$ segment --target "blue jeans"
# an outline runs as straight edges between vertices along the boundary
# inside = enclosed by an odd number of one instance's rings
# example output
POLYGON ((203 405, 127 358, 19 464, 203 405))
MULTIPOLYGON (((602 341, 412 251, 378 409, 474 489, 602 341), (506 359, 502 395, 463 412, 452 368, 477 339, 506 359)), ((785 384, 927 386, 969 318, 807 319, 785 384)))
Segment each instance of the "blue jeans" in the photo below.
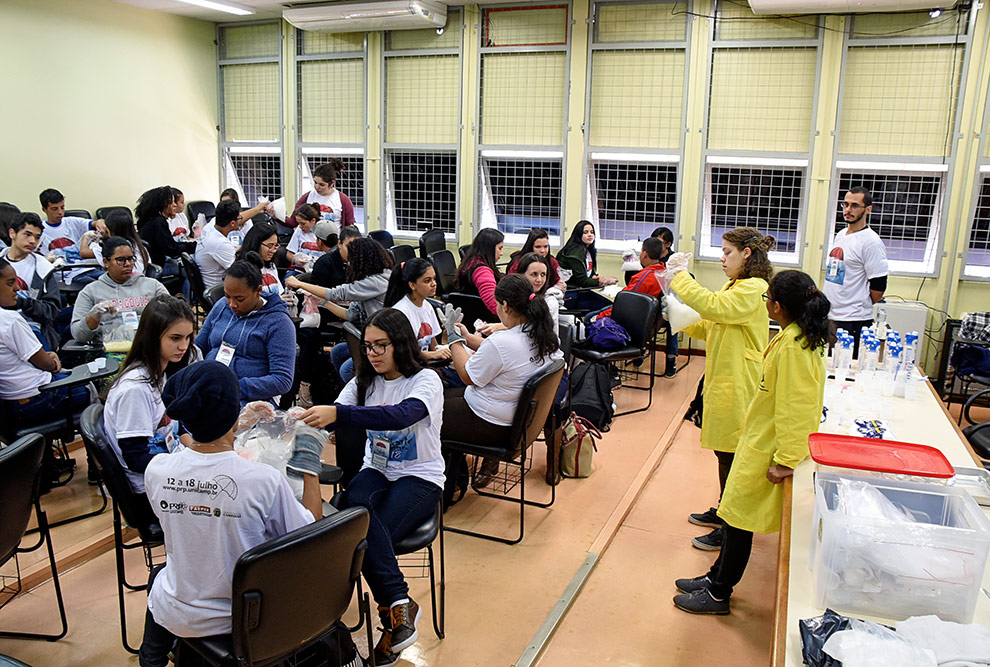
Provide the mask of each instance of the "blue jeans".
MULTIPOLYGON (((87 386, 79 386, 70 390, 64 389, 49 391, 42 391, 36 396, 27 399, 23 402, 16 400, 5 400, 15 429, 19 429, 48 421, 56 417, 67 418, 69 414, 76 414, 85 409, 92 401, 92 397, 87 386)), ((67 373, 57 373, 52 376, 53 381, 67 377, 67 373)))
POLYGON ((357 473, 346 489, 344 503, 345 507, 364 507, 369 511, 370 520, 367 538, 368 547, 364 559, 362 571, 376 602, 382 606, 390 606, 397 601, 408 596, 408 587, 399 568, 393 548, 393 544, 426 521, 437 508, 440 501, 442 491, 440 487, 423 479, 411 476, 402 477, 391 483, 380 471, 366 468, 357 473))
POLYGON ((354 365, 349 346, 345 341, 334 345, 330 353, 331 361, 338 372, 342 381, 346 384, 354 375, 354 365))

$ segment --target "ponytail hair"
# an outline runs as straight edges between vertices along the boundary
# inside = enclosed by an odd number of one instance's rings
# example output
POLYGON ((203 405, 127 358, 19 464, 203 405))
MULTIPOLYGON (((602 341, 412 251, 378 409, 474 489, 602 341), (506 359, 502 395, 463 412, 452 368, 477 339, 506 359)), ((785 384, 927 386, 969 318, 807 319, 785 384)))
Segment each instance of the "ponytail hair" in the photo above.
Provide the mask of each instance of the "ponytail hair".
POLYGON ((498 282, 495 289, 495 298, 497 302, 506 304, 509 308, 525 317, 525 322, 521 327, 529 335, 536 348, 536 354, 534 360, 547 357, 560 348, 558 337, 554 332, 550 313, 544 298, 537 296, 528 280, 522 274, 517 273, 507 275, 498 282))
POLYGON ((384 299, 384 308, 392 307, 411 292, 409 284, 417 281, 433 266, 427 259, 415 257, 394 267, 391 273, 387 290, 384 299))
POLYGON ((828 318, 830 303, 808 274, 796 270, 786 270, 774 275, 769 286, 769 295, 798 325, 802 332, 798 338, 806 341, 803 347, 814 351, 825 347, 828 341, 829 323, 828 318))
POLYGON ((737 227, 723 234, 723 240, 729 242, 741 251, 747 248, 751 249, 751 255, 745 262, 742 272, 738 278, 742 279, 756 277, 762 278, 769 282, 773 274, 773 269, 768 257, 768 252, 774 248, 776 244, 775 238, 769 235, 764 236, 752 227, 737 227))

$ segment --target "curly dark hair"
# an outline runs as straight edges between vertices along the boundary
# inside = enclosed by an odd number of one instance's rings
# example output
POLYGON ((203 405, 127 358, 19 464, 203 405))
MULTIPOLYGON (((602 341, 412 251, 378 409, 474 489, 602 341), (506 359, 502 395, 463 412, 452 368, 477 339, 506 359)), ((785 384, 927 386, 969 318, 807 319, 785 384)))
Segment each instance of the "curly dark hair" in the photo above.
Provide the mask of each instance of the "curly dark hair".
POLYGON ((354 282, 381 273, 386 269, 392 269, 393 261, 382 245, 373 239, 362 237, 353 240, 348 246, 348 262, 346 276, 347 282, 354 282))
POLYGON ((537 297, 528 279, 519 272, 504 277, 497 284, 494 295, 497 302, 507 304, 509 308, 523 316, 526 322, 522 325, 523 331, 527 333, 536 347, 536 354, 533 360, 547 357, 559 349, 559 340, 553 329, 553 323, 545 299, 537 297))
POLYGON ((724 233, 722 238, 733 245, 741 251, 747 248, 751 250, 750 257, 745 261, 740 279, 759 277, 769 282, 773 274, 773 269, 767 254, 776 246, 775 238, 769 235, 764 236, 755 229, 750 227, 738 227, 724 233))
MULTIPOLYGON (((366 333, 369 327, 373 326, 382 330, 388 337, 397 369, 406 378, 412 377, 426 367, 416 338, 405 314, 395 308, 383 308, 372 315, 365 324, 362 333, 362 342, 366 339, 366 333)), ((356 370, 357 386, 357 405, 364 405, 368 389, 378 374, 370 363, 363 363, 364 355, 362 355, 361 363, 357 364, 356 370)))
POLYGON ((775 275, 770 282, 767 296, 783 308, 798 325, 802 333, 798 340, 802 338, 806 341, 803 347, 817 350, 825 347, 828 340, 830 303, 824 294, 820 291, 811 277, 805 273, 795 270, 785 270, 775 275))
POLYGON ((135 211, 137 219, 137 226, 139 230, 149 221, 159 216, 163 216, 163 212, 173 203, 174 197, 171 186, 166 185, 151 189, 145 192, 139 197, 135 211))

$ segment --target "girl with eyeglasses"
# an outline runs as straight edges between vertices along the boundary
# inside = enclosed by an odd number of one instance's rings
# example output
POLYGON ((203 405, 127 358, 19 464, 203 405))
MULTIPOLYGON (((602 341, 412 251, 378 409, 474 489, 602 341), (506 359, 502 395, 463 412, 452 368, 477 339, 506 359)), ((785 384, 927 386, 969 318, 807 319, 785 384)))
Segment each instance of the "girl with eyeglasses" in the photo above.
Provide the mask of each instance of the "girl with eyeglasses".
MULTIPOLYGON (((333 405, 313 406, 301 416, 305 423, 317 427, 358 427, 366 430, 362 468, 347 485, 343 501, 344 507, 365 507, 370 513, 368 544, 362 570, 377 604, 384 630, 375 648, 376 665, 393 665, 401 651, 414 643, 418 636, 416 624, 422 614, 419 605, 409 597, 408 587, 396 561, 393 545, 437 511, 444 483, 444 462, 441 454, 440 435, 444 410, 443 388, 438 375, 424 367, 419 345, 405 315, 395 308, 385 308, 374 313, 365 324, 362 340, 362 362, 333 405)), ((338 453, 343 445, 338 441, 338 453)))
POLYGON ((674 597, 674 605, 686 612, 700 614, 727 614, 730 610, 729 597, 743 575, 751 552, 753 533, 773 533, 779 529, 782 509, 783 482, 809 454, 808 437, 819 427, 826 378, 825 353, 828 331, 829 301, 807 274, 792 269, 775 274, 766 290, 765 310, 782 328, 762 353, 762 364, 758 374, 758 389, 746 411, 734 459, 718 512, 724 523, 724 540, 720 555, 708 573, 699 577, 674 582, 681 594, 674 597))
POLYGON ((247 233, 240 248, 236 254, 236 259, 246 259, 248 251, 257 253, 263 263, 261 269, 263 285, 262 293, 266 296, 279 296, 283 290, 275 264, 274 259, 279 247, 278 237, 274 226, 267 223, 255 223, 247 233))
MULTIPOLYGON (((687 270, 688 254, 675 252, 666 262, 668 274, 677 272, 669 287, 689 306, 700 314, 704 320, 684 330, 686 335, 706 341, 703 414, 701 436, 701 447, 713 450, 717 458, 720 489, 723 493, 738 441, 745 412, 756 391, 762 354, 769 336, 769 321, 761 296, 766 290, 773 271, 767 253, 775 244, 773 237, 765 237, 753 228, 738 227, 723 234, 721 265, 728 280, 719 291, 712 291, 699 284, 687 270)), ((716 551, 722 547, 722 521, 713 506, 706 511, 689 515, 691 524, 713 528, 710 533, 693 539, 692 545, 701 550, 716 551)))

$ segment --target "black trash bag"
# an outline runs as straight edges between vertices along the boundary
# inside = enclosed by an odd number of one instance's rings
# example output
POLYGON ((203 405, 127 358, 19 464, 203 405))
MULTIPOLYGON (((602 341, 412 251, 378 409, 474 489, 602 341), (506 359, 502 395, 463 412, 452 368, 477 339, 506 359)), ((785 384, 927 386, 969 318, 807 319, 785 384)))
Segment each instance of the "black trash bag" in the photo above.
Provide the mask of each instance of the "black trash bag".
POLYGON ((840 615, 830 609, 826 609, 823 615, 799 621, 800 632, 802 643, 802 654, 803 662, 810 667, 841 667, 841 662, 830 657, 823 650, 823 646, 832 634, 849 628, 850 619, 840 615))

